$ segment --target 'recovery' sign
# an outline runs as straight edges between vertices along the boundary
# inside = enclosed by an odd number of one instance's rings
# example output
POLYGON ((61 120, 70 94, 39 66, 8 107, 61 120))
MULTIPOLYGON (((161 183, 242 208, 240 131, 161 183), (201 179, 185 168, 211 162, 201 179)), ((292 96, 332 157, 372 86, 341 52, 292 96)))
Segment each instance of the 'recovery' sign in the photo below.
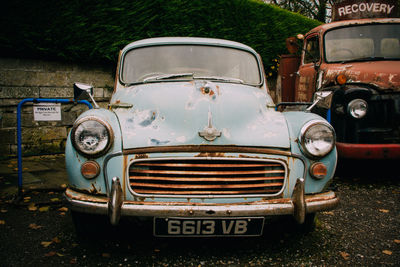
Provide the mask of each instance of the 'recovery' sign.
POLYGON ((389 18, 398 16, 398 12, 397 1, 389 0, 375 0, 369 1, 363 0, 365 1, 343 1, 340 3, 334 5, 333 12, 333 21, 348 20, 352 19, 371 18, 389 18))

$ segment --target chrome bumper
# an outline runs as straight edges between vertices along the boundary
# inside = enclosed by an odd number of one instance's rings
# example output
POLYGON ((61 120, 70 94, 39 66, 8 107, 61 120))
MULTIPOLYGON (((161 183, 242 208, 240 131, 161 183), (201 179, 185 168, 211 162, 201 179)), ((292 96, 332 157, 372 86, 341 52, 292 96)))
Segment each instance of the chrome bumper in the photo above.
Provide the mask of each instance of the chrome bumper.
POLYGON ((69 188, 66 190, 65 195, 74 210, 88 213, 108 215, 112 224, 117 225, 121 216, 156 217, 233 217, 281 215, 293 215, 298 223, 303 223, 305 218, 306 213, 311 213, 333 209, 339 204, 339 199, 333 191, 310 195, 304 195, 304 179, 298 179, 293 194, 292 198, 266 200, 254 202, 234 204, 223 204, 185 203, 145 202, 123 201, 121 185, 118 178, 113 177, 110 198, 106 197, 89 195, 75 191, 69 188))

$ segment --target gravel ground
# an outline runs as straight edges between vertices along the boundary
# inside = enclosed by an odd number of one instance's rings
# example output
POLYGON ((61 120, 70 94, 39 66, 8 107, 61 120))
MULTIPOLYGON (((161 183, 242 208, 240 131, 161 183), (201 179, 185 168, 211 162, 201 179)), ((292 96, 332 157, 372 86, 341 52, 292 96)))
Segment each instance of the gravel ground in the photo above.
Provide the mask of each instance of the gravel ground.
POLYGON ((336 210, 319 214, 316 229, 310 233, 299 233, 288 220, 268 221, 265 226, 263 236, 254 238, 229 238, 173 239, 153 238, 150 224, 143 227, 125 220, 120 228, 107 235, 103 231, 91 240, 78 239, 75 234, 70 213, 66 206, 61 192, 43 191, 26 192, 24 201, 17 205, 10 204, 8 198, 0 197, 0 266, 57 266, 61 265, 84 266, 259 266, 263 265, 292 266, 400 266, 400 176, 393 165, 373 162, 348 163, 344 162, 338 171, 334 186, 341 200, 341 205, 336 210))

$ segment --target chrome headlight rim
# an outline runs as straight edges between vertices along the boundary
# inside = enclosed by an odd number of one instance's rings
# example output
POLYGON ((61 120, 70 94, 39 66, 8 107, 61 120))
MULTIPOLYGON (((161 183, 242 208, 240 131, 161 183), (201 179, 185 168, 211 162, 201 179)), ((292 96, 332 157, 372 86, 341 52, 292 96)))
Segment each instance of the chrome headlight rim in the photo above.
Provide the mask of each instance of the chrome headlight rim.
POLYGON ((315 119, 317 120, 312 120, 304 124, 302 128, 301 128, 299 140, 299 145, 303 153, 310 158, 315 159, 323 158, 324 157, 330 153, 335 147, 336 143, 336 135, 334 129, 328 122, 321 120, 315 119), (310 152, 306 145, 306 133, 312 128, 319 125, 322 125, 328 128, 332 133, 333 142, 332 143, 330 149, 326 151, 322 154, 314 154, 310 152))
POLYGON ((368 104, 366 100, 359 98, 357 98, 350 101, 347 106, 347 111, 350 116, 355 119, 361 119, 365 117, 368 111, 368 104), (362 105, 363 105, 365 110, 364 110, 362 114, 360 115, 357 114, 356 111, 359 110, 362 105))
POLYGON ((70 139, 71 137, 71 142, 76 151, 82 155, 87 157, 90 158, 94 158, 99 157, 105 154, 111 147, 113 143, 114 139, 114 134, 112 128, 109 123, 102 119, 98 117, 94 116, 88 116, 79 119, 75 122, 71 130, 70 139), (108 135, 108 138, 107 143, 102 150, 95 152, 91 153, 83 151, 78 145, 76 142, 75 137, 76 131, 81 124, 86 122, 89 121, 95 121, 99 123, 103 126, 104 126, 107 131, 108 135))

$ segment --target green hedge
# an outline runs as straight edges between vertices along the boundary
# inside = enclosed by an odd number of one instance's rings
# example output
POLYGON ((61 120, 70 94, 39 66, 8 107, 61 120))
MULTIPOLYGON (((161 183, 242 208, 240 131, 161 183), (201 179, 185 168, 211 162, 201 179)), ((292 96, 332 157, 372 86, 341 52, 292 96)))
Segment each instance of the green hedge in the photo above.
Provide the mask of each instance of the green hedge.
POLYGON ((260 53, 263 58, 267 71, 272 66, 278 55, 286 53, 285 42, 286 37, 305 32, 319 24, 318 22, 273 6, 254 0, 135 0, 131 1, 113 0, 104 1, 92 0, 13 0, 2 3, 3 9, 1 19, 0 46, 1 56, 38 58, 53 59, 80 62, 103 63, 115 63, 120 49, 130 42, 144 38, 166 36, 191 36, 221 38, 242 42, 252 47, 260 53))

